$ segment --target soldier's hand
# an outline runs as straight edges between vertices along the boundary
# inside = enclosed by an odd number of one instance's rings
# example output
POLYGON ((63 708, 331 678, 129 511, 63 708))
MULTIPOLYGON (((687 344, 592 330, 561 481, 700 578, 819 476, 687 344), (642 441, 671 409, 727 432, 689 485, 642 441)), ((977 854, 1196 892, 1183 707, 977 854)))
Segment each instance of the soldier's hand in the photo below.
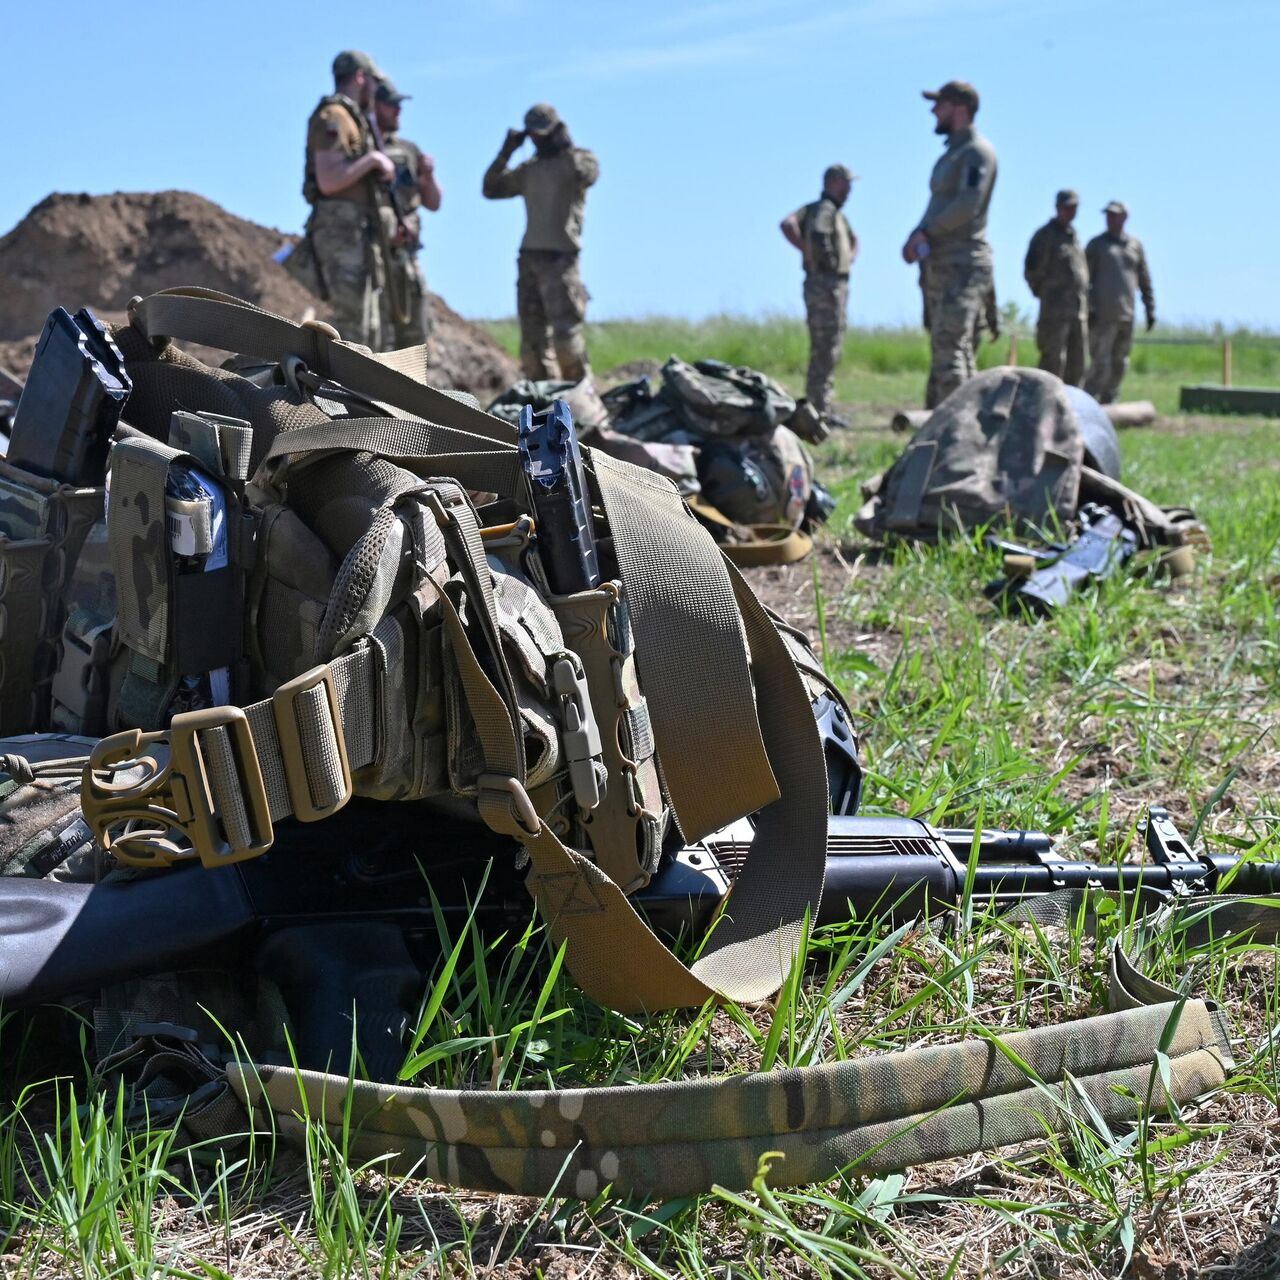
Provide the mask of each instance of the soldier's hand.
POLYGON ((919 259, 921 246, 928 243, 927 235, 923 231, 915 230, 904 245, 902 251, 903 260, 909 264, 915 264, 919 259))
POLYGON ((503 144, 503 150, 508 154, 515 152, 525 142, 527 134, 524 130, 508 129, 506 138, 503 144))
POLYGON ((1154 313, 1147 313, 1146 330, 1148 333, 1155 327, 1156 319, 1154 313))
POLYGON ((378 180, 384 183, 391 183, 397 174, 394 162, 383 152, 377 150, 368 153, 374 162, 373 174, 378 180))
POLYGON ((421 167, 424 174, 433 174, 435 169, 435 162, 433 157, 426 153, 421 153, 421 167))

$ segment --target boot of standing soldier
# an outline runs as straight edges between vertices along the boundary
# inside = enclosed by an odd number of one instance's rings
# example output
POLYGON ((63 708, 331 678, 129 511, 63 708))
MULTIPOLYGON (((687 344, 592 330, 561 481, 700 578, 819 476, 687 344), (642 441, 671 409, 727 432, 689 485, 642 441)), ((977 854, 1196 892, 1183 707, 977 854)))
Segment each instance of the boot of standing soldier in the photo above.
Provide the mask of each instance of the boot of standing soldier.
POLYGON ((840 360, 846 330, 849 274, 857 253, 857 239, 842 211, 856 176, 844 165, 836 164, 825 170, 821 198, 790 213, 780 226, 785 239, 801 252, 805 273, 803 292, 810 343, 810 353, 806 384, 806 399, 832 426, 846 426, 846 422, 832 413, 830 407, 834 371, 840 360))
POLYGON ((312 207, 305 235, 311 248, 320 290, 332 308, 333 322, 343 338, 380 350, 382 346, 382 293, 387 279, 379 232, 380 202, 376 185, 392 182, 396 171, 390 159, 375 148, 366 116, 382 73, 366 53, 344 50, 333 62, 334 93, 321 99, 308 121, 303 193, 312 207))
POLYGON ((1073 190, 1065 189, 1057 193, 1054 216, 1032 236, 1024 264, 1024 276, 1031 291, 1040 303, 1036 337, 1040 354, 1039 367, 1058 376, 1070 385, 1080 386, 1084 376, 1089 278, 1085 255, 1072 224, 1078 209, 1078 196, 1073 190))
POLYGON ((1146 316, 1146 327, 1149 332, 1156 323, 1153 287, 1143 247, 1138 239, 1125 233, 1127 209, 1120 201, 1112 201, 1104 208, 1107 230, 1090 241, 1085 251, 1089 274, 1089 328, 1090 368, 1084 389, 1102 403, 1111 403, 1116 399, 1128 367, 1135 316, 1135 292, 1141 292, 1146 316))
POLYGON ((442 195, 435 173, 434 160, 400 132, 401 104, 410 98, 385 79, 376 87, 374 107, 385 152, 395 166, 394 188, 405 217, 407 232, 396 225, 390 231, 392 249, 388 272, 388 287, 384 292, 384 333, 394 334, 389 349, 400 349, 427 344, 430 326, 429 301, 420 259, 421 237, 421 208, 434 213, 441 207, 442 195))
POLYGON ((903 246, 902 257, 909 264, 929 261, 924 277, 931 349, 931 367, 926 393, 926 407, 933 408, 976 371, 976 336, 985 320, 987 300, 993 289, 992 253, 986 235, 988 210, 997 172, 996 151, 973 124, 980 103, 976 90, 966 82, 950 81, 938 91, 925 91, 923 96, 932 101, 936 133, 946 138, 946 148, 930 177, 930 199, 924 215, 903 246))
POLYGON ((583 331, 588 293, 580 278, 579 261, 586 191, 598 179, 598 162, 591 151, 575 147, 564 123, 550 104, 537 104, 526 113, 523 130, 510 129, 500 151, 484 175, 482 193, 489 199, 524 197, 527 222, 518 257, 517 306, 521 336, 521 366, 528 379, 541 380, 558 376, 577 382, 590 372, 583 331), (528 138, 536 149, 534 155, 512 169, 510 160, 528 138))

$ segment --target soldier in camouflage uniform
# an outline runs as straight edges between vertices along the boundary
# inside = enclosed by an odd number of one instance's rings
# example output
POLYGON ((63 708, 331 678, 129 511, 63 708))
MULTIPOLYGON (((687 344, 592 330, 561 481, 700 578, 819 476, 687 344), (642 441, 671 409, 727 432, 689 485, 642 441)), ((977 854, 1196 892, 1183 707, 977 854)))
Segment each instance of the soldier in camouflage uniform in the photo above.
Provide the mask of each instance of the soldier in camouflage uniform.
POLYGON ((1058 376, 1071 385, 1079 386, 1083 380, 1086 343, 1086 322, 1089 276, 1084 254, 1072 224, 1078 209, 1078 197, 1075 191, 1065 189, 1057 193, 1055 216, 1035 233, 1030 243, 1024 263, 1024 276, 1033 294, 1040 302, 1036 336, 1040 356, 1039 367, 1058 376))
POLYGON ((575 147, 564 123, 550 104, 537 104, 526 113, 523 130, 510 129, 500 151, 484 175, 482 191, 489 200, 523 196, 528 220, 518 259, 517 304, 521 333, 521 366, 526 377, 537 380, 552 378, 558 361, 560 378, 579 382, 590 370, 582 331, 588 297, 578 266, 586 191, 598 178, 598 161, 591 151, 575 147), (536 154, 513 169, 508 163, 527 137, 533 140, 536 154))
POLYGON ((824 174, 821 198, 792 212, 780 225, 785 238, 802 253, 805 271, 804 296, 810 340, 810 356, 806 382, 806 396, 813 407, 836 425, 845 425, 830 414, 829 406, 834 370, 839 361, 846 329, 849 273, 857 253, 857 239, 842 211, 855 177, 845 165, 831 165, 824 174))
POLYGON ((903 247, 902 256, 909 265, 929 260, 924 276, 931 343, 931 369, 926 395, 926 407, 932 408, 976 371, 976 336, 993 299, 992 253, 985 234, 988 210, 997 170, 995 150, 972 124, 980 103, 976 90, 966 82, 951 81, 937 91, 926 91, 923 96, 934 102, 935 132, 947 138, 946 150, 935 166, 930 179, 931 197, 924 216, 903 247))
POLYGON ((1141 291, 1148 332, 1155 326, 1155 301, 1150 274, 1141 242, 1124 231, 1128 208, 1114 200, 1104 207, 1108 230, 1090 241, 1085 252, 1089 275, 1089 302, 1090 368, 1084 389, 1105 405, 1115 400, 1128 367, 1135 313, 1135 291, 1141 291))
POLYGON ((345 50, 333 60, 335 92, 321 99, 308 122, 303 195, 313 205, 306 232, 321 292, 333 309, 334 324, 344 338, 361 342, 378 351, 383 345, 381 312, 386 270, 379 235, 379 201, 375 184, 388 184, 396 177, 393 161, 375 148, 364 112, 369 110, 381 72, 366 53, 345 50))
POLYGON ((384 293, 384 323, 389 322, 394 336, 393 348, 398 349, 425 344, 430 327, 429 306, 423 273, 420 264, 421 228, 420 207, 435 213, 441 206, 441 190, 435 175, 434 161, 413 142, 399 134, 401 103, 410 96, 399 92, 391 82, 384 79, 375 92, 375 110, 385 152, 396 167, 394 185, 408 228, 407 236, 398 226, 393 234, 388 286, 384 293))

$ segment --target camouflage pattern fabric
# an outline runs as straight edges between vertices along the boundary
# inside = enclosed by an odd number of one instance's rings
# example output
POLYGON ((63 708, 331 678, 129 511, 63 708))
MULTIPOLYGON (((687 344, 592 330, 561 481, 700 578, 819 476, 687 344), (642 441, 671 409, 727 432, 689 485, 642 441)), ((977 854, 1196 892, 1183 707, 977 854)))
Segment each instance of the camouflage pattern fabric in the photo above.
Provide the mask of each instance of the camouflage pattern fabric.
POLYGON ((527 249, 520 252, 518 261, 517 300, 521 339, 521 367, 527 379, 540 380, 558 376, 572 382, 580 381, 589 374, 589 363, 583 333, 583 324, 589 295, 581 279, 577 253, 527 249))
POLYGON ((344 339, 381 351, 384 344, 383 324, 385 272, 374 220, 379 214, 366 206, 347 200, 322 200, 315 205, 308 227, 308 236, 333 314, 333 323, 344 339))
POLYGON ((833 385, 833 375, 840 358, 847 325, 848 277, 834 273, 808 272, 804 282, 804 297, 810 344, 810 353, 806 381, 806 398, 821 413, 828 411, 833 385))
POLYGON ((1105 317, 1091 317, 1089 330, 1090 368, 1083 388, 1102 404, 1115 402, 1128 367, 1134 327, 1132 317, 1115 316, 1105 317))
POLYGON ((1042 302, 1037 322, 1036 339, 1040 354, 1039 368, 1056 375, 1069 385, 1080 386, 1084 380, 1087 322, 1082 311, 1054 309, 1048 302, 1042 302))
MULTIPOLYGON (((410 245, 393 245, 388 271, 390 287, 384 291, 383 337, 393 334, 392 347, 399 349, 426 344, 430 326, 430 317, 425 280, 418 248, 410 245), (404 323, 391 313, 390 299, 393 295, 404 300, 408 320, 404 323)), ((396 166, 395 188, 409 228, 415 241, 421 240, 421 198, 419 184, 423 153, 414 142, 397 134, 384 136, 384 152, 396 166)))
POLYGON ((1140 292, 1148 319, 1153 321, 1155 313, 1154 292, 1143 246, 1137 238, 1126 234, 1114 235, 1104 232, 1090 241, 1085 251, 1089 274, 1089 315, 1103 322, 1115 319, 1133 319, 1135 292, 1140 292))
POLYGON ((926 308, 930 317, 931 367, 926 392, 925 407, 934 408, 977 371, 975 337, 985 320, 987 295, 993 287, 991 262, 976 256, 968 259, 938 260, 931 256, 924 276, 926 308))
POLYGON ((1058 376, 1071 385, 1080 385, 1084 372, 1089 276, 1085 256, 1073 227, 1054 217, 1037 231, 1030 242, 1024 265, 1024 274, 1031 291, 1041 301, 1036 335, 1040 356, 1039 367, 1058 376))

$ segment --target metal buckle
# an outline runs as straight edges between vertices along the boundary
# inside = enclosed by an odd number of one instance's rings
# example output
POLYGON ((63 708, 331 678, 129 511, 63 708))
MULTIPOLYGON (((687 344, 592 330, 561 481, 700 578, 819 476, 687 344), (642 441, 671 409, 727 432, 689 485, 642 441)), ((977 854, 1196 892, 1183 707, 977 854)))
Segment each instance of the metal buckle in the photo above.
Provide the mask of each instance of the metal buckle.
POLYGON ((132 729, 104 739, 93 750, 81 785, 84 818, 103 847, 131 866, 162 867, 197 856, 205 866, 216 867, 258 856, 270 848, 274 836, 269 804, 247 716, 241 708, 223 706, 175 715, 168 731, 147 733, 132 729), (220 821, 198 734, 219 728, 227 729, 251 834, 248 845, 232 845, 220 821), (147 775, 136 781, 113 781, 122 770, 142 766, 147 775))
MULTIPOLYGON (((493 774, 482 774, 477 779, 478 795, 486 792, 500 794, 508 804, 515 826, 528 835, 535 836, 541 832, 541 821, 524 786, 515 777, 493 774)), ((518 837, 515 829, 505 833, 518 837)))
POLYGON ((300 822, 313 822, 327 817, 341 808, 353 797, 353 785, 332 667, 322 664, 283 684, 273 694, 272 707, 279 739, 287 786, 294 815, 300 822), (317 687, 324 687, 342 771, 343 793, 329 805, 316 806, 313 802, 299 730, 295 704, 299 695, 317 687))

